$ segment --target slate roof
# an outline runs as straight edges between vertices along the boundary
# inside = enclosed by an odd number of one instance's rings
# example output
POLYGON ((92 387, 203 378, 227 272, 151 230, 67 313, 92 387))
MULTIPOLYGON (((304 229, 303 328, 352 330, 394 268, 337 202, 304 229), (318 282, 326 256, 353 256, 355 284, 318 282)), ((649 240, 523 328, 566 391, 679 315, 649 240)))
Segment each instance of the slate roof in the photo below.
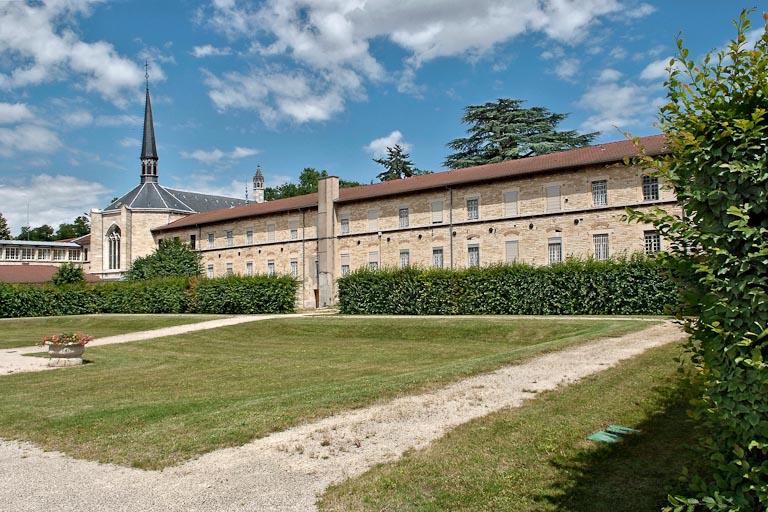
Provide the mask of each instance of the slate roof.
POLYGON ((146 91, 144 123, 142 144, 141 159, 151 159, 158 160, 154 130, 153 119, 149 90, 147 87, 146 91))
POLYGON ((81 246, 71 241, 50 241, 18 240, 0 240, 0 246, 26 246, 39 247, 62 248, 68 248, 77 249, 81 246))
POLYGON ((105 208, 104 211, 112 211, 119 210, 123 205, 133 210, 155 210, 172 211, 190 214, 200 212, 206 212, 212 210, 232 207, 246 204, 245 200, 221 196, 204 194, 165 188, 157 183, 147 182, 137 186, 129 192, 105 208))
MULTIPOLYGON (((337 203, 344 203, 473 183, 486 182, 501 179, 583 168, 587 166, 620 162, 627 157, 639 156, 633 141, 623 140, 614 142, 520 159, 430 174, 375 184, 341 189, 337 203)), ((314 193, 284 199, 191 215, 151 230, 157 232, 224 221, 301 209, 318 208, 318 194, 314 193)), ((661 155, 669 152, 664 135, 656 135, 640 138, 640 144, 647 155, 661 155)))

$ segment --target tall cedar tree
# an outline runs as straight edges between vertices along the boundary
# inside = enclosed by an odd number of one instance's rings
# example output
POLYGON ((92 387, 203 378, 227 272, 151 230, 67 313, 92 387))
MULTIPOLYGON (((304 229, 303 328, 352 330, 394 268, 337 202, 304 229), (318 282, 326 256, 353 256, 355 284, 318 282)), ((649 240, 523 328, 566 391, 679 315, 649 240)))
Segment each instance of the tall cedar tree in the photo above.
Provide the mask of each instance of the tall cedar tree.
MULTIPOLYGON (((269 201, 302 195, 312 193, 318 191, 318 182, 320 178, 329 176, 327 170, 318 171, 312 167, 308 167, 303 169, 299 177, 298 184, 289 182, 275 187, 269 187, 265 188, 265 200, 269 201)), ((340 188, 359 186, 360 183, 353 181, 340 179, 340 188)))
POLYGON ((398 144, 386 148, 387 152, 386 158, 374 158, 373 161, 383 166, 385 170, 378 174, 377 178, 381 181, 390 181, 425 174, 427 173, 416 168, 410 160, 410 155, 398 144))
POLYGON ((502 98, 494 102, 467 106, 462 119, 463 123, 470 125, 468 131, 469 137, 453 139, 447 145, 456 152, 447 157, 444 164, 448 168, 455 169, 516 159, 586 146, 600 133, 579 134, 575 131, 556 131, 557 125, 567 118, 568 114, 554 113, 543 107, 522 108, 523 100, 502 98))
POLYGON ((150 255, 138 258, 134 261, 126 274, 127 280, 142 280, 163 277, 195 277, 202 273, 201 255, 186 244, 177 239, 161 240, 157 249, 150 255))
POLYGON ((0 240, 6 240, 11 239, 10 229, 7 222, 1 212, 0 215, 0 240))
POLYGON ((678 40, 679 56, 670 62, 671 73, 666 82, 668 102, 661 107, 661 124, 672 153, 667 158, 642 158, 639 164, 655 168, 658 175, 673 189, 682 208, 682 216, 673 216, 658 208, 649 215, 630 210, 632 218, 653 223, 670 241, 671 253, 665 257, 677 274, 692 283, 685 288, 680 313, 691 336, 686 346, 704 390, 700 400, 695 402, 694 416, 703 422, 701 475, 692 478, 690 495, 669 497, 674 511, 768 511, 768 166, 768 34, 763 32, 753 48, 748 44, 749 12, 744 11, 737 23, 737 37, 723 50, 700 59, 690 59, 688 49, 678 40))

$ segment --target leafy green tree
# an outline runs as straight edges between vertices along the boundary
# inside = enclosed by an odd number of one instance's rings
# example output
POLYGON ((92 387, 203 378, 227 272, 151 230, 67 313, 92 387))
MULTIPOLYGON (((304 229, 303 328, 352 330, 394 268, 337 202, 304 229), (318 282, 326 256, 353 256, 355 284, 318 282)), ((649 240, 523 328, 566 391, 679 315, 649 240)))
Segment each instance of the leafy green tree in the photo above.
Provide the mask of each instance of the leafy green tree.
POLYGON ((598 132, 580 134, 573 130, 565 131, 557 131, 557 125, 567 118, 567 114, 554 113, 543 107, 522 108, 523 100, 501 98, 494 102, 467 106, 461 121, 469 125, 467 137, 454 139, 447 144, 455 152, 447 157, 444 163, 448 168, 455 169, 516 159, 586 146, 597 136, 598 132))
MULTIPOLYGON (((318 191, 318 182, 320 178, 329 176, 327 170, 318 171, 310 166, 302 170, 299 177, 298 184, 289 182, 275 187, 265 187, 265 200, 269 201, 279 199, 312 193, 318 191)), ((359 186, 360 183, 342 179, 340 182, 340 188, 359 186)))
POLYGON ((197 276, 202 273, 201 255, 176 238, 169 240, 161 240, 157 249, 150 255, 138 258, 134 261, 125 276, 129 280, 142 280, 160 277, 170 277, 197 276))
POLYGON ((54 241, 54 229, 49 225, 45 224, 35 228, 31 228, 28 226, 21 227, 21 232, 17 238, 17 240, 44 241, 54 241))
POLYGON ((672 242, 668 261, 679 275, 693 279, 681 306, 681 314, 687 314, 686 329, 691 335, 687 345, 704 391, 693 412, 706 428, 702 440, 704 472, 692 478, 690 495, 670 497, 671 510, 768 511, 768 165, 768 35, 763 33, 753 49, 746 45, 750 14, 744 11, 737 23, 737 36, 725 49, 698 61, 691 58, 682 41, 678 40, 679 56, 671 61, 670 75, 666 82, 668 101, 661 109, 661 125, 673 154, 659 159, 642 158, 640 164, 654 166, 659 176, 673 188, 682 207, 682 216, 673 216, 658 208, 650 214, 630 212, 632 218, 652 223, 672 242))
POLYGON ((386 158, 374 158, 373 161, 383 166, 385 170, 377 176, 380 181, 388 181, 411 177, 428 173, 429 172, 418 170, 410 160, 410 155, 398 144, 386 148, 387 152, 386 158))
POLYGON ((52 282, 57 285, 81 283, 85 282, 85 276, 82 267, 72 263, 63 263, 52 277, 52 282))
POLYGON ((88 217, 84 215, 76 217, 73 223, 66 223, 60 224, 54 236, 55 240, 59 240, 77 238, 86 235, 90 232, 90 225, 88 217))
POLYGON ((1 212, 0 215, 0 240, 7 240, 11 239, 10 229, 7 222, 1 212))

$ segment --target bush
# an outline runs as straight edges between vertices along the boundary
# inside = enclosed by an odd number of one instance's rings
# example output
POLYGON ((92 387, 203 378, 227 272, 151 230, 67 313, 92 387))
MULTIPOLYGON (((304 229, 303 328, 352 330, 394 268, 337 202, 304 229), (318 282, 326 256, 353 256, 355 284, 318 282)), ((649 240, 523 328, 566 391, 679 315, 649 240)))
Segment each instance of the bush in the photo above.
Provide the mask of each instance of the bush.
POLYGON ((360 269, 339 280, 339 304, 342 314, 400 314, 413 315, 476 314, 565 315, 588 314, 662 314, 666 305, 678 301, 677 287, 655 259, 637 257, 629 260, 593 261, 570 260, 561 264, 539 267, 523 264, 503 265, 457 270, 407 268, 376 270, 360 269))
POLYGON ((289 276, 263 276, 241 277, 233 276, 216 279, 166 278, 141 281, 52 286, 16 285, 0 283, 0 317, 51 316, 102 313, 194 313, 229 314, 285 313, 294 311, 298 282, 289 276))
POLYGON ((85 275, 83 269, 79 266, 72 263, 63 263, 52 277, 53 284, 57 285, 81 283, 85 282, 85 275))
POLYGON ((125 276, 128 281, 153 279, 164 277, 198 277, 202 272, 201 255, 186 244, 177 239, 159 241, 159 246, 152 254, 135 259, 125 276))

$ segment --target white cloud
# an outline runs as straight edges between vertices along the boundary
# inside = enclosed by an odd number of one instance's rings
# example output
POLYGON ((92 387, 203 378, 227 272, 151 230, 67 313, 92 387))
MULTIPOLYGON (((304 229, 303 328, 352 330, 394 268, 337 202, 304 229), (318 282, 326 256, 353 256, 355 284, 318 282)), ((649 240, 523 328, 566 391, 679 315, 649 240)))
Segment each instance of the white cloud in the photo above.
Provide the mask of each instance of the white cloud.
POLYGON ((67 113, 62 116, 62 121, 67 125, 73 127, 81 127, 89 125, 93 122, 94 119, 92 114, 85 110, 75 110, 67 113))
POLYGON ((0 88, 10 89, 39 84, 61 78, 71 73, 84 76, 78 82, 84 89, 98 93, 103 97, 119 105, 127 104, 126 93, 142 83, 143 72, 136 63, 118 54, 112 45, 103 41, 89 43, 81 40, 71 24, 78 15, 88 15, 92 0, 78 2, 72 1, 58 1, 39 4, 29 4, 25 2, 5 2, 0 10, 0 55, 13 65, 9 74, 0 73, 0 88), (16 64, 24 61, 22 67, 16 64))
POLYGON ((202 58, 210 56, 223 56, 231 54, 231 49, 228 47, 214 47, 213 45, 207 44, 202 46, 195 46, 191 53, 194 57, 198 58, 202 58))
MULTIPOLYGON (((672 56, 654 61, 647 65, 642 71, 640 75, 641 80, 655 81, 668 78, 669 73, 668 69, 670 66, 670 61, 672 56)), ((675 63, 673 67, 677 64, 675 63)))
POLYGON ((603 71, 596 82, 588 88, 578 102, 579 106, 593 113, 582 124, 581 128, 590 131, 605 131, 614 130, 627 131, 638 125, 647 125, 655 118, 659 107, 664 100, 658 95, 658 89, 651 87, 644 87, 627 80, 621 81, 621 74, 614 70, 609 69, 603 71))
POLYGON ((0 102, 0 124, 14 124, 23 121, 27 121, 32 119, 35 117, 25 103, 6 103, 0 102))
POLYGON ((388 147, 399 145, 406 151, 410 151, 411 145, 405 141, 402 134, 399 130, 395 130, 385 136, 372 140, 368 145, 364 146, 364 150, 371 154, 373 157, 378 158, 386 155, 388 147))
POLYGON ((62 144, 57 134, 46 127, 32 124, 22 124, 9 128, 0 128, 0 156, 10 157, 18 152, 50 153, 60 148, 62 144))
POLYGON ((27 205, 29 205, 29 219, 32 226, 48 224, 56 228, 60 223, 70 222, 77 216, 95 207, 101 207, 109 195, 109 190, 99 183, 86 181, 72 176, 40 174, 19 180, 8 180, 0 181, 0 203, 3 209, 3 214, 7 219, 14 233, 18 233, 23 225, 27 225, 27 205))
POLYGON ((190 190, 196 192, 244 199, 246 186, 249 186, 249 192, 253 186, 245 179, 240 180, 234 179, 225 182, 219 177, 210 175, 210 173, 198 172, 186 176, 182 179, 177 177, 171 177, 176 183, 170 187, 182 190, 190 190))
POLYGON ((620 79, 623 74, 617 70, 611 68, 607 68, 602 70, 598 76, 598 81, 603 82, 612 82, 616 81, 620 79))
POLYGON ((127 137, 123 137, 119 142, 120 146, 127 148, 137 148, 137 149, 141 147, 141 140, 135 138, 127 137))
POLYGON ((655 6, 647 3, 642 3, 637 6, 633 8, 625 10, 622 14, 625 18, 630 20, 642 18, 647 16, 653 13, 657 10, 655 6))
POLYGON ((253 156, 259 153, 259 149, 236 146, 232 151, 228 152, 223 151, 217 148, 210 150, 204 150, 200 149, 189 152, 182 151, 180 155, 184 158, 197 160, 199 162, 207 164, 221 163, 253 156))
POLYGON ((116 115, 99 115, 94 119, 94 123, 98 126, 104 127, 131 126, 139 127, 143 125, 143 118, 135 115, 123 114, 116 115))
POLYGON ((580 68, 581 63, 579 59, 573 58, 568 58, 560 61, 557 65, 554 70, 555 74, 560 78, 564 80, 571 80, 578 72, 580 68))

